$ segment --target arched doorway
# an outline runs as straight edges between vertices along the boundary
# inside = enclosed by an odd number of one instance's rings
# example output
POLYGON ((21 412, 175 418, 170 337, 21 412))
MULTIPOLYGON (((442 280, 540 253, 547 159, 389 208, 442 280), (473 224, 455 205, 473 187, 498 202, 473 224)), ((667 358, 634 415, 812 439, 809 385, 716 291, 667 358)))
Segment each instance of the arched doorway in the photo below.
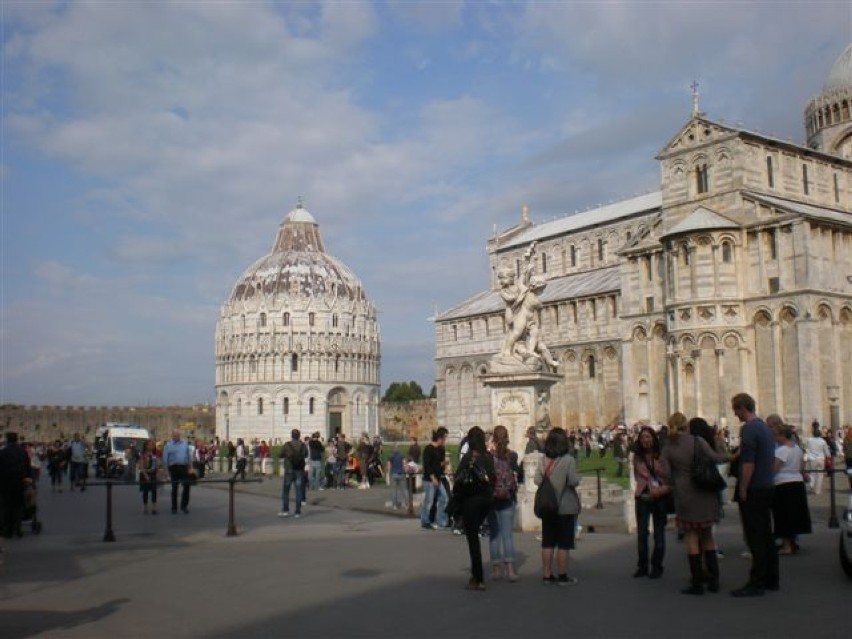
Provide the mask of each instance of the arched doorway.
POLYGON ((348 404, 348 395, 345 389, 341 387, 335 387, 329 393, 327 399, 327 425, 326 438, 331 439, 339 433, 343 432, 349 436, 352 433, 346 433, 344 429, 345 418, 348 404))

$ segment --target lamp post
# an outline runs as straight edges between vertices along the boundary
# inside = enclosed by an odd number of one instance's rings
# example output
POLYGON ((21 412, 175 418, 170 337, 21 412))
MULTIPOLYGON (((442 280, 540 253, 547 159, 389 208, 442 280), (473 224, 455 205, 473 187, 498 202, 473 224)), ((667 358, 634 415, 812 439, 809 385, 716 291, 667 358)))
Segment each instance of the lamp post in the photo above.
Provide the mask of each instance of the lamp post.
MULTIPOLYGON (((839 386, 835 385, 829 385, 826 387, 827 395, 830 405, 830 431, 832 439, 836 442, 836 434, 839 427, 839 386)), ((834 459, 832 458, 830 468, 827 464, 826 470, 829 472, 830 488, 830 510, 828 528, 839 528, 839 523, 836 511, 834 459)))

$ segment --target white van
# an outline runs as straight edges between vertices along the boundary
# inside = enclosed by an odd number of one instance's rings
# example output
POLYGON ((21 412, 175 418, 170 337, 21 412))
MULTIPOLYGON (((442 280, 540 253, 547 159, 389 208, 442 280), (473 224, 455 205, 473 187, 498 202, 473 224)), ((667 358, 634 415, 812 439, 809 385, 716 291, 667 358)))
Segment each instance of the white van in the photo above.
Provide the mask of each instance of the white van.
POLYGON ((128 452, 131 448, 135 449, 137 458, 144 446, 145 442, 151 438, 149 431, 142 427, 124 423, 108 423, 103 427, 99 428, 96 435, 96 449, 104 457, 97 462, 103 465, 102 471, 107 476, 115 476, 123 473, 127 470, 128 460, 128 452))

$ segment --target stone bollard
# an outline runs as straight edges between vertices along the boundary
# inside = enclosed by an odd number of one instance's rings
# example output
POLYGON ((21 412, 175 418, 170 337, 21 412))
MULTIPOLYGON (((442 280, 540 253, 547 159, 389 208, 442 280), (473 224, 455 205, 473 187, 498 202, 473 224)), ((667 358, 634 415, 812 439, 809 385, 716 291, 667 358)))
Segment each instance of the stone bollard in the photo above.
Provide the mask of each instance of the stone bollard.
POLYGON ((537 488, 534 481, 537 470, 542 466, 544 455, 538 452, 526 454, 523 459, 524 483, 519 486, 516 510, 516 529, 520 531, 541 531, 541 521, 535 515, 533 510, 535 495, 537 488))
POLYGON ((226 467, 225 463, 225 459, 223 456, 219 456, 216 458, 216 462, 215 466, 218 473, 223 473, 226 467))

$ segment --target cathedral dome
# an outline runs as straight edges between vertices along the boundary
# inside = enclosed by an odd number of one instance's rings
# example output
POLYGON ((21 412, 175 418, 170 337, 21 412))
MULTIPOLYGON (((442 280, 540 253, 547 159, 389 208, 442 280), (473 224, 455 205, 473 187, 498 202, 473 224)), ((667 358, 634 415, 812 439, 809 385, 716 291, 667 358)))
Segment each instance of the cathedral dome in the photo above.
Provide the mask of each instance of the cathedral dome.
POLYGON ((274 299, 282 297, 327 297, 360 301, 365 299, 361 283, 351 270, 339 260, 325 253, 318 225, 312 215, 300 204, 288 213, 280 227, 271 252, 258 260, 243 272, 233 289, 230 298, 231 302, 246 301, 256 296, 274 299))
POLYGON ((829 74, 823 89, 826 92, 834 91, 850 87, 852 87, 852 44, 850 44, 841 54, 836 60, 829 74))

